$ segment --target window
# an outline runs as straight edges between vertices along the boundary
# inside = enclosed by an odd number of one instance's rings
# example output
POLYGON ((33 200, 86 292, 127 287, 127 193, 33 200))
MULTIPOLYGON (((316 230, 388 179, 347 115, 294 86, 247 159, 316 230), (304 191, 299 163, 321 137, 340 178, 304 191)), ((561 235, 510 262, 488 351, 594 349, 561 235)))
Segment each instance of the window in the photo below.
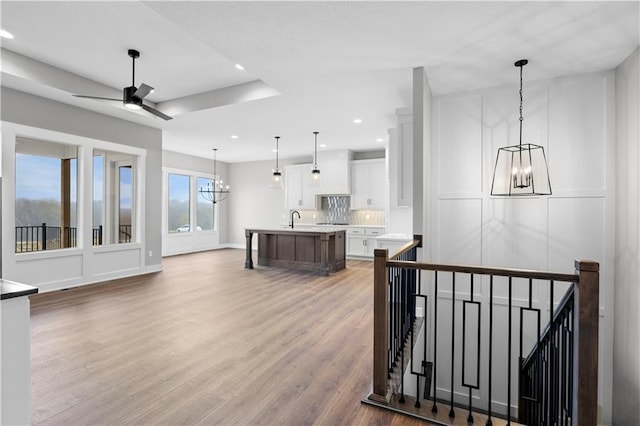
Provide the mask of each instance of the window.
POLYGON ((183 232, 187 232, 194 231, 191 229, 190 210, 190 177, 185 175, 169 173, 168 178, 168 233, 183 232))
POLYGON ((16 138, 15 223, 16 253, 77 247, 77 219, 76 215, 77 195, 77 147, 59 143, 20 138, 16 138))
POLYGON ((214 230, 214 206, 212 202, 204 199, 197 191, 201 188, 205 188, 212 185, 212 179, 207 178, 197 177, 196 193, 197 201, 197 214, 196 221, 198 230, 214 230))
POLYGON ((104 170, 105 154, 94 154, 93 161, 93 193, 92 216, 92 245, 103 245, 104 215, 104 170))
POLYGON ((111 151, 95 150, 93 157, 93 198, 92 237, 93 245, 128 243, 137 241, 134 224, 136 215, 135 207, 136 177, 135 156, 111 151))
POLYGON ((123 243, 130 242, 132 238, 132 221, 133 199, 133 193, 132 189, 133 183, 133 176, 132 165, 128 164, 118 166, 118 213, 117 217, 118 223, 118 242, 123 243))

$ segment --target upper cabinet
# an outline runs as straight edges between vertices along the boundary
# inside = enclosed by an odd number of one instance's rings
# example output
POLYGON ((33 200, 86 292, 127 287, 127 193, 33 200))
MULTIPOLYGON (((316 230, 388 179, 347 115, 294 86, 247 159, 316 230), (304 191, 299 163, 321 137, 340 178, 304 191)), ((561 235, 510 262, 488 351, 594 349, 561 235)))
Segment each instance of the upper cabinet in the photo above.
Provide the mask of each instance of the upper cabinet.
MULTIPOLYGON (((284 167, 285 199, 285 208, 291 210, 299 209, 304 210, 312 210, 316 209, 316 189, 308 187, 311 176, 312 164, 301 164, 299 165, 289 165, 284 167)), ((321 174, 325 173, 321 169, 321 174)))
POLYGON ((385 195, 386 191, 385 166, 385 159, 376 159, 374 160, 360 160, 351 162, 351 209, 362 209, 381 210, 385 209, 385 195))
POLYGON ((350 180, 349 165, 352 158, 352 151, 344 150, 335 150, 331 151, 318 151, 318 167, 321 172, 322 188, 317 190, 317 194, 330 194, 334 195, 350 193, 350 180))

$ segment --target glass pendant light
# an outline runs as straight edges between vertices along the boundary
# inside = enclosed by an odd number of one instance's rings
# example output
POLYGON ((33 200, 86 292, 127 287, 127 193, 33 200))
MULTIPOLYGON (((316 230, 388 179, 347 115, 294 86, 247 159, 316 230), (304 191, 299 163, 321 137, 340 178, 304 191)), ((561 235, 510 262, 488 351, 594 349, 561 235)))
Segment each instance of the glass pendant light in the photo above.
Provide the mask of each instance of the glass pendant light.
POLYGON ((313 132, 315 138, 314 149, 314 162, 313 167, 311 171, 311 177, 309 183, 309 187, 318 189, 322 187, 320 172, 317 162, 317 140, 318 130, 313 132))
POLYGON ((514 62, 515 66, 520 68, 520 89, 519 144, 500 148, 498 150, 492 182, 491 195, 504 196, 551 195, 551 187, 544 147, 528 143, 522 144, 523 108, 523 94, 522 90, 523 84, 522 74, 523 68, 529 61, 525 59, 514 62))
POLYGON ((269 187, 272 189, 283 189, 282 175, 279 169, 278 159, 279 153, 279 136, 275 136, 276 142, 276 166, 273 170, 271 183, 269 187))

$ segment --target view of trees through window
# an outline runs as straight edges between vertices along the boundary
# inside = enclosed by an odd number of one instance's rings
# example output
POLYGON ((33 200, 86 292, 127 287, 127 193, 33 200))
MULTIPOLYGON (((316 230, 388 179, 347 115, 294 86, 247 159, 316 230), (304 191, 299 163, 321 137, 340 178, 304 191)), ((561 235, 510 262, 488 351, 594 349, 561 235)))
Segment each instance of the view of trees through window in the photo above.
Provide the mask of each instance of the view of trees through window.
POLYGON ((77 227, 77 147, 63 144, 19 138, 16 142, 15 175, 15 225, 16 245, 15 249, 16 253, 76 247, 77 227))
POLYGON ((211 230, 215 230, 215 209, 213 203, 203 198, 198 192, 199 188, 205 188, 212 183, 212 179, 192 175, 168 173, 168 194, 167 229, 168 233, 175 233, 199 231, 211 230))
POLYGON ((191 231, 190 214, 190 177, 185 175, 175 174, 168 174, 168 233, 181 232, 187 232, 191 231))
MULTIPOLYGON (((212 202, 205 199, 196 192, 197 201, 197 225, 203 230, 214 230, 214 206, 212 202)), ((198 177, 197 180, 196 191, 197 191, 201 188, 207 188, 207 185, 212 186, 212 179, 198 177)))

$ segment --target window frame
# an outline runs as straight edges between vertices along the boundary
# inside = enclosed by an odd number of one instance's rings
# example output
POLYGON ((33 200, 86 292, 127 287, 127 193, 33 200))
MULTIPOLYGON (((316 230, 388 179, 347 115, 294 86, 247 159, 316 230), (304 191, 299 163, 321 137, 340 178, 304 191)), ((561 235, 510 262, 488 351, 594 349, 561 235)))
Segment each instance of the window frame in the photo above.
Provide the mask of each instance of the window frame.
POLYGON ((215 203, 213 213, 213 225, 212 229, 206 229, 196 230, 199 225, 197 221, 197 197, 202 197, 198 192, 197 182, 198 178, 213 180, 215 176, 210 173, 206 173, 170 167, 163 167, 163 234, 171 238, 183 238, 189 236, 214 234, 218 232, 219 224, 219 205, 215 203), (169 174, 177 174, 189 177, 190 187, 190 224, 194 224, 195 230, 191 229, 187 232, 169 232, 168 228, 169 188, 169 174))

